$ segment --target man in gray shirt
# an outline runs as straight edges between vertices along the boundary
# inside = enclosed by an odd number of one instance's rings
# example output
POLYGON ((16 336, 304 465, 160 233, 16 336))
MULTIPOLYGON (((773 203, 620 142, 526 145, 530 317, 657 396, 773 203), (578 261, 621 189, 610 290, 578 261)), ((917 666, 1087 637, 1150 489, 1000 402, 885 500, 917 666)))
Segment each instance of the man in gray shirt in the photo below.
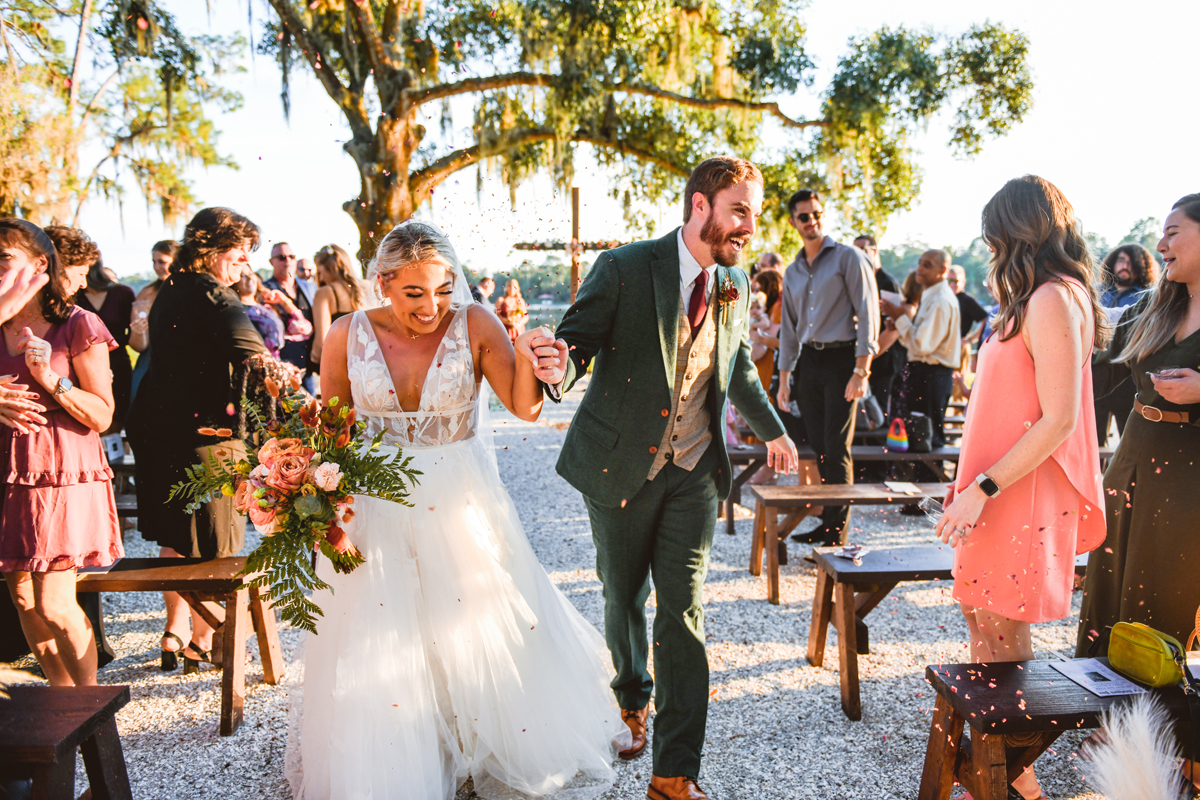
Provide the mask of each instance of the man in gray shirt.
MULTIPOLYGON (((880 312, 873 264, 861 250, 837 242, 823 234, 823 208, 817 192, 803 188, 789 199, 789 223, 801 235, 804 247, 785 273, 782 300, 779 360, 780 382, 777 400, 780 409, 787 409, 794 392, 807 442, 818 456, 818 468, 824 484, 852 484, 853 466, 850 454, 857 400, 865 395, 872 357, 878 350, 880 312)), ((800 538, 829 544, 844 543, 848 532, 849 507, 825 507, 820 527, 800 538)))

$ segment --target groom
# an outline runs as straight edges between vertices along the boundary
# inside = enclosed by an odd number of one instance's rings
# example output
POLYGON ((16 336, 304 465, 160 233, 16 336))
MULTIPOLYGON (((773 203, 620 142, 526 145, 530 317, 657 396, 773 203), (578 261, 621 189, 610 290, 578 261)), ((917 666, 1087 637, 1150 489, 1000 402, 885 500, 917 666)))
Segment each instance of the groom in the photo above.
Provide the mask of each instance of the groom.
POLYGON ((634 743, 620 757, 635 758, 645 749, 649 699, 654 688, 656 705, 653 772, 647 795, 654 800, 699 800, 706 797, 697 785, 709 695, 702 594, 719 502, 731 491, 731 471, 723 433, 727 396, 768 447, 768 462, 783 473, 794 470, 797 454, 769 402, 750 357, 748 276, 737 264, 754 231, 762 208, 763 178, 757 167, 743 159, 722 155, 699 164, 685 188, 684 225, 659 240, 634 243, 600 255, 558 329, 558 339, 535 338, 525 356, 541 363, 538 373, 556 403, 593 364, 593 376, 567 435, 556 470, 583 494, 589 513, 605 601, 605 634, 617 674, 612 685, 634 743), (658 598, 653 631, 656 686, 647 669, 646 607, 652 574, 658 598))

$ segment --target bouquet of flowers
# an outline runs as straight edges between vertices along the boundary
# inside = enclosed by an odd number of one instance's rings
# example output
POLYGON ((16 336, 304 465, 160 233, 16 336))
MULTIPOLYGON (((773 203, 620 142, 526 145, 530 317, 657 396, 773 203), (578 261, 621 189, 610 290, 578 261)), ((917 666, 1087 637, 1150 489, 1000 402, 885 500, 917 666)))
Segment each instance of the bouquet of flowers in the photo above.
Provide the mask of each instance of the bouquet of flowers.
MULTIPOLYGON (((243 573, 253 586, 266 587, 270 600, 286 622, 315 633, 315 618, 323 613, 307 594, 329 586, 316 575, 314 550, 326 555, 340 574, 355 570, 365 560, 351 541, 354 495, 364 495, 407 505, 408 490, 420 473, 409 468, 410 458, 378 454, 382 433, 366 443, 354 411, 333 397, 324 405, 301 393, 298 378, 281 385, 268 376, 264 381, 272 400, 265 413, 252 399, 242 398, 242 410, 249 423, 244 441, 248 457, 235 461, 231 451, 216 447, 213 459, 186 469, 188 480, 173 486, 169 498, 187 498, 187 512, 194 513, 219 493, 233 498, 236 509, 249 518, 264 539, 249 555, 243 573)), ((199 433, 228 441, 234 435, 229 429, 200 428, 199 433)))

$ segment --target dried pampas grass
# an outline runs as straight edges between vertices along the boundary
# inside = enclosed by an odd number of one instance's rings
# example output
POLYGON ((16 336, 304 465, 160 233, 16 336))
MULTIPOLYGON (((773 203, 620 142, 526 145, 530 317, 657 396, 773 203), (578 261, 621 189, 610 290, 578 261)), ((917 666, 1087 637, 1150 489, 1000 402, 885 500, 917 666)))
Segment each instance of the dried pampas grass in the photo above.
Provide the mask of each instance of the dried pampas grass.
POLYGON ((1132 702, 1107 713, 1103 722, 1106 740, 1091 748, 1091 766, 1089 780, 1108 800, 1184 800, 1180 774, 1176 766, 1179 757, 1173 735, 1170 715, 1151 694, 1136 696, 1132 702))

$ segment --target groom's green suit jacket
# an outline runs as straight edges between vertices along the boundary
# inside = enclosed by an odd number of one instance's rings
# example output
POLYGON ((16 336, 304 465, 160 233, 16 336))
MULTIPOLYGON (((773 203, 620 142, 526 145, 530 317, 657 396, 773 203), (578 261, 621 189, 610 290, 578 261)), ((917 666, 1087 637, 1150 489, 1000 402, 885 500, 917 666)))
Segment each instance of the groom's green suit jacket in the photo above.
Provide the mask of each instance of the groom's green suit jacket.
MULTIPOLYGON (((677 232, 673 231, 661 239, 635 243, 600 254, 555 334, 569 345, 570 358, 561 392, 565 394, 593 363, 593 376, 569 429, 556 469, 576 489, 602 506, 615 507, 636 494, 645 482, 667 426, 672 403, 677 362, 681 291, 677 232)), ((728 396, 759 439, 769 441, 784 435, 784 429, 768 399, 752 361, 748 336, 750 284, 742 268, 716 267, 716 291, 708 313, 716 314, 715 372, 708 399, 713 435, 711 444, 719 450, 717 485, 722 500, 731 488, 731 470, 725 442, 723 409, 728 396), (717 299, 728 278, 739 294, 724 316, 717 299)))

